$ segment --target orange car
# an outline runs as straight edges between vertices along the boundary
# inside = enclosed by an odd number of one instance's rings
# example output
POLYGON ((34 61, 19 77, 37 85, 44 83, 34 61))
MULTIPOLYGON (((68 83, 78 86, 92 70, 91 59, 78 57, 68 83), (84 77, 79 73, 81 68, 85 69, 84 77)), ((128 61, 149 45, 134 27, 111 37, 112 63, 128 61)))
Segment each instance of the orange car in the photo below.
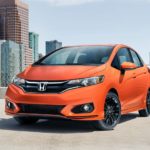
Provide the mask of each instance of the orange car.
POLYGON ((47 55, 32 65, 28 67, 21 73, 14 78, 13 83, 9 85, 5 98, 6 102, 5 110, 8 115, 12 115, 21 124, 34 123, 38 121, 38 119, 51 117, 56 118, 64 118, 74 120, 90 121, 97 129, 110 130, 114 128, 119 122, 121 115, 124 114, 135 111, 139 111, 140 116, 148 117, 150 113, 150 91, 149 76, 150 78, 148 67, 143 62, 140 56, 131 48, 127 46, 118 44, 120 45, 94 45, 82 46, 64 47, 53 52, 47 55))

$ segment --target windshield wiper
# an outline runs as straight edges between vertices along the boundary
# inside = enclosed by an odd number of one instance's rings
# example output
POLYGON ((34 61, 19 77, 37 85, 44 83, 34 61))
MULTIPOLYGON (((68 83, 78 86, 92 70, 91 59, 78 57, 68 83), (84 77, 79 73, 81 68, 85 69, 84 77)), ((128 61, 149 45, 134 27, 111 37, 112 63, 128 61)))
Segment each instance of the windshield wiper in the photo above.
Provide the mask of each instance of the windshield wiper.
POLYGON ((65 65, 72 65, 77 66, 75 65, 87 66, 96 66, 101 64, 76 64, 68 63, 65 65))
POLYGON ((37 65, 42 65, 43 66, 48 64, 46 64, 41 62, 39 63, 34 64, 37 65))
POLYGON ((78 64, 68 63, 64 64, 67 65, 87 65, 85 64, 78 64))

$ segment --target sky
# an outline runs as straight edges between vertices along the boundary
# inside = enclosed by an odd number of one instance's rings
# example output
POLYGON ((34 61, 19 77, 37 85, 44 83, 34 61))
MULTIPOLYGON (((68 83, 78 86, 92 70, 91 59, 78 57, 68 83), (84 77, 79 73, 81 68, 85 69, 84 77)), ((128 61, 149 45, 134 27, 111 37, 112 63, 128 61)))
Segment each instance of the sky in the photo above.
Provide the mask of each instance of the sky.
POLYGON ((63 42, 63 46, 69 45, 92 44, 108 44, 106 43, 118 44, 119 43, 128 45, 139 52, 143 58, 146 63, 149 63, 150 41, 150 0, 21 0, 29 4, 30 30, 39 34, 39 52, 45 54, 45 41, 56 40, 63 42))

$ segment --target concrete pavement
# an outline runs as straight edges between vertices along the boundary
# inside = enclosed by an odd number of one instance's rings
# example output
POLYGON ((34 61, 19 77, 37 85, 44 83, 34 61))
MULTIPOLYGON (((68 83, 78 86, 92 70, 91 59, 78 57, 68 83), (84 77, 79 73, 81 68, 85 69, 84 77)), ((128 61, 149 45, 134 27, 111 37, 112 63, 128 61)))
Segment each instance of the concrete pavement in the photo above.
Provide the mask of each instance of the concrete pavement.
POLYGON ((7 88, 5 87, 0 87, 0 99, 3 99, 5 95, 7 88))
POLYGON ((87 123, 71 121, 57 120, 42 120, 37 123, 33 125, 23 126, 18 125, 12 118, 4 114, 4 104, 3 100, 0 100, 0 150, 41 150, 142 150, 140 149, 146 150, 150 150, 150 118, 142 118, 138 116, 138 113, 133 113, 122 117, 121 122, 113 131, 96 131, 89 125, 87 123))

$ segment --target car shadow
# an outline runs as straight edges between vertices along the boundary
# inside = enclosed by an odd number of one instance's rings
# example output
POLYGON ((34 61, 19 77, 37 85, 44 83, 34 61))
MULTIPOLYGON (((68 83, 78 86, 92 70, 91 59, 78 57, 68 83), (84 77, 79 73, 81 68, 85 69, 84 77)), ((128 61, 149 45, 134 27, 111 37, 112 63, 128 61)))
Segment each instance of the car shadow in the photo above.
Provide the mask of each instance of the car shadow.
POLYGON ((138 117, 140 117, 138 113, 128 113, 130 114, 122 115, 122 116, 120 120, 120 124, 123 123, 124 123, 131 120, 136 119, 138 117))
MULTIPOLYGON (((43 120, 38 121, 36 124, 28 125, 20 125, 12 118, 7 119, 3 118, 0 118, 0 130, 4 130, 19 131, 35 132, 50 133, 62 134, 77 133, 83 133, 92 132, 96 131, 91 124, 91 122, 74 121, 61 119, 57 119, 43 120)), ((130 113, 132 114, 124 115, 122 116, 120 122, 120 123, 124 123, 131 120, 135 119, 140 116, 139 115, 135 113, 130 113)))

